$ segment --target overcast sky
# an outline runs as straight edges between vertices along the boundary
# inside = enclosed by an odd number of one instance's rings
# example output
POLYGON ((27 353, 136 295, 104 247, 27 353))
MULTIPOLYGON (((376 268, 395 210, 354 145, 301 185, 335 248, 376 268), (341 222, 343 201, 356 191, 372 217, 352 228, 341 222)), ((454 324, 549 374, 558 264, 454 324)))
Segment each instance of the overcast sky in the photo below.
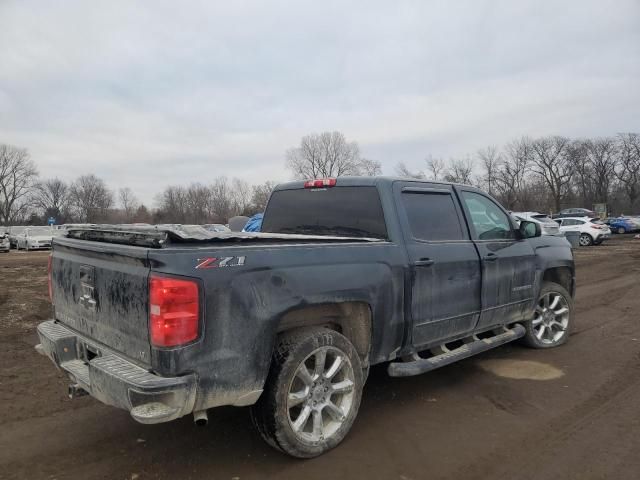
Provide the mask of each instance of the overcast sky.
POLYGON ((218 176, 239 177, 254 183, 269 179, 287 180, 283 154, 306 133, 337 129, 359 144, 364 156, 382 162, 384 173, 391 174, 400 160, 413 169, 424 168, 426 155, 449 157, 467 154, 492 143, 500 145, 519 135, 560 134, 570 136, 612 135, 621 131, 640 131, 640 1, 414 1, 290 1, 121 2, 0 0, 0 141, 29 149, 43 177, 57 176, 69 180, 85 173, 97 173, 113 188, 130 185, 147 203, 166 185, 210 181, 218 176))

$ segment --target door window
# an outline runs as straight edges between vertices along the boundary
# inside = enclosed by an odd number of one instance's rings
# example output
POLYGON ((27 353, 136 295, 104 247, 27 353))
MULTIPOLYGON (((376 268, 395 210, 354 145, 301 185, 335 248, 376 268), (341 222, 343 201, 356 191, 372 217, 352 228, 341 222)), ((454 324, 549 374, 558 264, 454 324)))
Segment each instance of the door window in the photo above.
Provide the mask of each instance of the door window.
POLYGON ((514 238, 514 233, 510 222, 507 215, 490 199, 474 192, 463 191, 462 196, 471 217, 471 221, 475 230, 477 239, 482 240, 501 240, 514 238))
POLYGON ((414 193, 404 192, 402 196, 402 202, 406 212, 412 236, 416 239, 432 241, 457 240, 463 240, 464 236, 462 227, 455 207, 454 200, 450 194, 422 193, 414 193))
POLYGON ((573 226, 580 225, 584 223, 583 221, 574 219, 565 219, 563 222, 563 226, 573 226))

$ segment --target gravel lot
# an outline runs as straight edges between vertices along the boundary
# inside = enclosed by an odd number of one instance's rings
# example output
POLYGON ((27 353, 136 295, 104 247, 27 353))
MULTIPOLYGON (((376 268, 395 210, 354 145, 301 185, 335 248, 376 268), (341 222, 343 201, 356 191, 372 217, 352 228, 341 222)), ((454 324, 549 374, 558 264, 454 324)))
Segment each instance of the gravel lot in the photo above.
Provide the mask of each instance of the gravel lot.
POLYGON ((268 448, 254 431, 246 409, 224 408, 211 411, 208 428, 196 428, 189 417, 167 424, 144 426, 132 421, 128 413, 107 407, 88 397, 69 401, 66 395, 68 380, 32 348, 37 341, 35 326, 49 315, 46 280, 47 252, 14 252, 0 255, 0 479, 130 479, 167 478, 247 479, 260 478, 299 479, 383 478, 388 479, 572 479, 637 478, 640 471, 640 241, 629 236, 615 237, 604 245, 580 249, 576 252, 578 284, 575 325, 568 345, 551 351, 534 351, 512 344, 422 376, 404 379, 387 378, 384 365, 373 368, 367 384, 359 417, 350 435, 340 447, 319 458, 307 461, 293 460, 268 448))

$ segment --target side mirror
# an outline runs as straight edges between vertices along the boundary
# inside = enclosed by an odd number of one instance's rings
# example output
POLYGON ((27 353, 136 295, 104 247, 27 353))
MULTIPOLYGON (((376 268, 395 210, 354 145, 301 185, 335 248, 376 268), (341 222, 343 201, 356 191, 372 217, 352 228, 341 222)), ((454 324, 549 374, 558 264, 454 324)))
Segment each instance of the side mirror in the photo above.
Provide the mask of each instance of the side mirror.
POLYGON ((539 224, 534 222, 526 221, 522 220, 519 226, 519 231, 522 238, 532 238, 541 236, 541 228, 539 224))

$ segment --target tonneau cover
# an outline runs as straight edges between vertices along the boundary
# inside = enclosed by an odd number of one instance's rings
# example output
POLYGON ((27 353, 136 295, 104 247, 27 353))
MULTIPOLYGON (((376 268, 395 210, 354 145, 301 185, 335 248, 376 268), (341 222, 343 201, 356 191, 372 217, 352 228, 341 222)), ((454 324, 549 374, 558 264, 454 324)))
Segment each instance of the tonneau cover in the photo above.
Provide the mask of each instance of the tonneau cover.
POLYGON ((70 227, 64 235, 70 238, 101 242, 133 245, 154 248, 161 248, 169 243, 201 243, 234 242, 286 241, 303 242, 380 242, 385 240, 374 238, 311 235, 293 234, 283 234, 252 232, 212 232, 198 225, 151 225, 147 226, 129 225, 96 224, 70 227))

